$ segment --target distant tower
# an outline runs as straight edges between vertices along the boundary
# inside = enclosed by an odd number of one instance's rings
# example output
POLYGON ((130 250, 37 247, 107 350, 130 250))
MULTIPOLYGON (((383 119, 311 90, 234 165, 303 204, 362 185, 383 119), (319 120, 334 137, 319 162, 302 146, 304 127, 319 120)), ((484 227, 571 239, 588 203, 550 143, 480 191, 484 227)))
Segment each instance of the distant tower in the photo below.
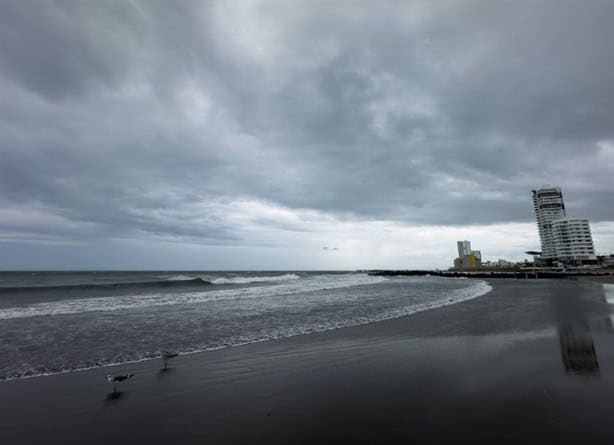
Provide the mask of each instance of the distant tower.
POLYGON ((542 250, 542 258, 549 260, 557 258, 554 242, 552 227, 552 222, 559 219, 565 218, 566 214, 562 194, 560 187, 544 187, 540 189, 532 191, 534 209, 537 221, 542 250))
POLYGON ((459 257, 462 257, 466 255, 470 255, 471 253, 471 242, 466 240, 462 241, 457 241, 457 245, 458 249, 459 257))
POLYGON ((471 241, 465 240, 463 241, 457 241, 457 245, 458 249, 459 257, 454 260, 454 268, 458 270, 465 270, 469 269, 473 270, 481 267, 481 251, 471 251, 471 241))

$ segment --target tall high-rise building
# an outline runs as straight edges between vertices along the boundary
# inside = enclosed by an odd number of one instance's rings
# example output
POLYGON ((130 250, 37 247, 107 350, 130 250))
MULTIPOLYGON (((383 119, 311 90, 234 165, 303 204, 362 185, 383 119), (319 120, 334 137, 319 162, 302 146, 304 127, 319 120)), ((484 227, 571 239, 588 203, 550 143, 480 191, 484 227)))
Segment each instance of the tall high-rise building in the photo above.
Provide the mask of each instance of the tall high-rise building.
POLYGON ((462 241, 457 241, 457 244, 459 257, 461 257, 472 254, 471 253, 471 242, 466 240, 462 241))
POLYGON ((566 217, 562 193, 560 187, 545 187, 532 191, 534 208, 537 220, 542 250, 541 258, 551 261, 555 260, 564 263, 581 263, 585 261, 595 261, 596 257, 589 223, 586 219, 566 217))
POLYGON ((552 221, 562 219, 566 216, 562 193, 560 187, 544 187, 540 189, 532 191, 534 209, 536 217, 541 244, 542 252, 542 259, 551 260, 556 258, 556 251, 554 243, 552 228, 552 221))

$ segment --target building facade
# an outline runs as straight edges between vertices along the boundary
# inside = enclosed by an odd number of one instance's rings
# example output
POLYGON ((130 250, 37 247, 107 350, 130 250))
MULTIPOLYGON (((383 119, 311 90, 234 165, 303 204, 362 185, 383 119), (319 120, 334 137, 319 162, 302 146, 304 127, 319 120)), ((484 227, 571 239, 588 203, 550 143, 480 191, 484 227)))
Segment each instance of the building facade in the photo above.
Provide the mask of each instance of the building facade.
POLYGON ((466 240, 462 241, 457 241, 458 253, 459 257, 461 257, 472 254, 471 253, 471 242, 466 240))
POLYGON ((471 242, 467 240, 462 241, 457 241, 457 245, 459 257, 454 260, 454 269, 459 270, 471 270, 476 269, 481 267, 481 252, 479 251, 471 250, 471 242))
POLYGON ((552 222, 566 217, 565 208, 562 193, 560 187, 544 187, 540 189, 532 191, 534 209, 536 217, 542 250, 541 257, 546 260, 553 260, 557 258, 554 242, 552 227, 552 222))
POLYGON ((464 255, 459 257, 454 260, 454 270, 472 270, 480 268, 482 266, 481 259, 472 254, 464 255))
POLYGON ((552 237, 556 260, 563 262, 572 262, 593 261, 597 259, 595 253, 589 222, 585 219, 575 218, 564 218, 552 221, 551 225, 552 231, 552 237))

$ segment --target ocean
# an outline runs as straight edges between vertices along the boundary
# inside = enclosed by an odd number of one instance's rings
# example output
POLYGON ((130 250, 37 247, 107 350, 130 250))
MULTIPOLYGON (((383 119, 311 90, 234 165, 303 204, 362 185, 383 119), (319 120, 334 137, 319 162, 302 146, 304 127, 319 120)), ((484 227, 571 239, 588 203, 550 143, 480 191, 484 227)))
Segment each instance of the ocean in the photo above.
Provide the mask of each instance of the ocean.
POLYGON ((230 347, 386 320, 475 298, 491 291, 491 286, 480 280, 436 277, 381 277, 355 272, 177 272, 0 272, 0 380, 27 378, 158 358, 161 351, 172 351, 184 354, 230 347))

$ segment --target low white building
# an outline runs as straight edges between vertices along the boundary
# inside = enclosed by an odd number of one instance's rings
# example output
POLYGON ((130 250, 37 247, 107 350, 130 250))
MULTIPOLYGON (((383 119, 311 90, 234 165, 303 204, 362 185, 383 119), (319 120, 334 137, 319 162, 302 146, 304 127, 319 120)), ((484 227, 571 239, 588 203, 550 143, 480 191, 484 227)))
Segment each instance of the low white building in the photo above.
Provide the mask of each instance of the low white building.
POLYGON ((552 236, 556 259, 563 262, 572 261, 596 260, 596 257, 590 227, 588 220, 579 218, 562 218, 552 221, 551 225, 552 229, 552 236))

